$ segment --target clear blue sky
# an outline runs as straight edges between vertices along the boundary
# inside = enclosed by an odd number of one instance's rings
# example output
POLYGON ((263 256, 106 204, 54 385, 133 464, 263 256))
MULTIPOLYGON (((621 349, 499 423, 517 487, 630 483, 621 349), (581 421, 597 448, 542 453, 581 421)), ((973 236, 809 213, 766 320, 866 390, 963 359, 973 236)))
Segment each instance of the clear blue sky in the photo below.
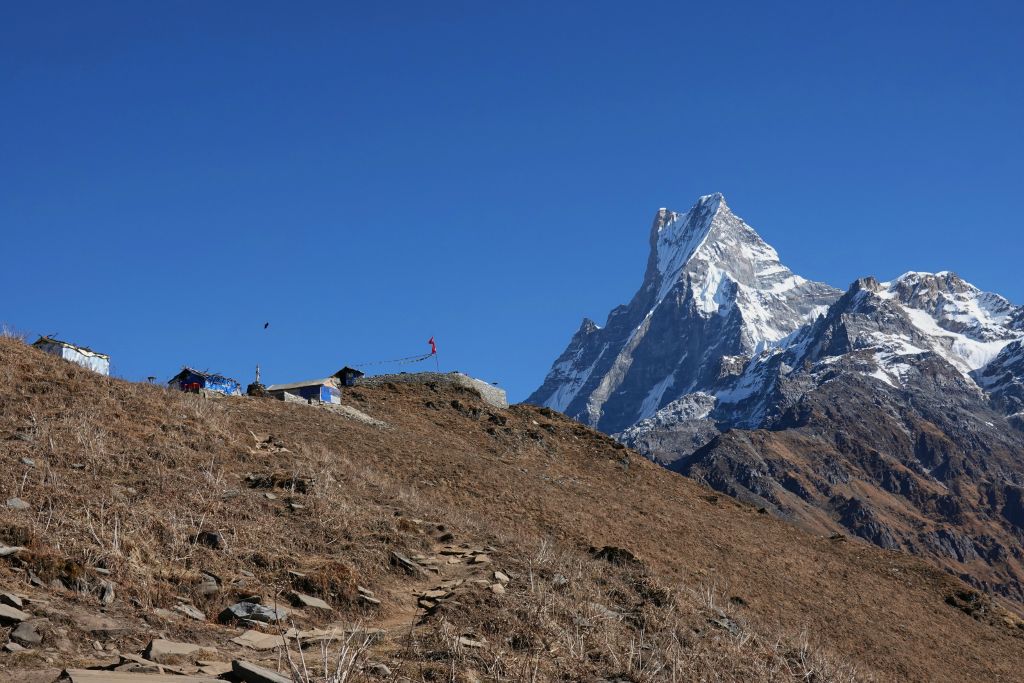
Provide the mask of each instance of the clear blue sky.
POLYGON ((844 287, 859 275, 889 278, 907 270, 954 270, 975 283, 1024 304, 1022 213, 1024 190, 1024 3, 930 1, 841 3, 410 2, 398 3, 125 2, 5 3, 0 12, 0 145, 1 320, 29 333, 56 333, 112 354, 115 372, 130 379, 171 376, 183 364, 219 370, 249 382, 258 359, 271 383, 325 375, 345 363, 417 354, 436 334, 443 369, 460 369, 500 383, 519 401, 536 387, 584 315, 602 322, 612 306, 627 301, 642 280, 650 222, 658 206, 686 209, 698 195, 718 191, 803 275, 844 287))

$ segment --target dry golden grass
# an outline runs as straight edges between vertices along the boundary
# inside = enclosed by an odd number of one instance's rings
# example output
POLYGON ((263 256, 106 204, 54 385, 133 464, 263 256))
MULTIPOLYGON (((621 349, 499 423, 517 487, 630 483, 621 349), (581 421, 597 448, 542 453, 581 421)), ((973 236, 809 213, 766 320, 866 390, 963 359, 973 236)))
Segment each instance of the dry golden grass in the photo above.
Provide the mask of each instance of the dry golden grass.
MULTIPOLYGON (((336 607, 332 616, 297 610, 292 619, 299 628, 335 623, 385 628, 387 635, 363 650, 357 641, 337 641, 327 653, 291 651, 297 680, 328 680, 324 662, 338 674, 339 646, 349 643, 345 680, 364 680, 367 661, 386 663, 395 681, 689 681, 1018 680, 1024 647, 1021 630, 984 615, 974 618, 944 601, 965 586, 911 558, 861 545, 808 535, 631 455, 609 439, 548 410, 519 405, 504 411, 490 408, 471 392, 442 385, 385 385, 347 391, 345 402, 389 424, 384 430, 316 407, 245 398, 208 399, 97 376, 8 339, 0 339, 0 498, 19 496, 33 505, 31 511, 0 511, 0 542, 28 547, 13 561, 0 560, 2 585, 51 599, 57 624, 62 610, 99 610, 103 581, 116 584, 116 600, 106 611, 131 626, 108 640, 122 652, 139 652, 154 632, 238 652, 229 640, 241 630, 217 625, 212 617, 237 598, 254 593, 285 605, 292 589, 321 596, 336 607), (392 553, 432 555, 446 542, 489 548, 490 566, 512 577, 503 595, 468 580, 429 614, 417 608, 413 591, 432 587, 441 578, 412 576, 392 562, 392 553), (158 616, 181 601, 191 602, 212 618, 204 623, 158 616), (630 549, 641 561, 612 563, 590 551, 608 545, 630 549), (372 589, 383 604, 374 608, 357 599, 356 585, 372 589), (222 580, 216 595, 202 594, 204 571, 222 580), (220 533, 221 549, 194 542, 202 531, 220 533), (258 447, 253 435, 270 435, 287 450, 258 447), (47 587, 27 584, 33 574, 47 587), (460 636, 483 646, 460 645, 460 636)), ((56 664, 102 662, 69 621, 72 648, 50 653, 56 664)), ((38 654, 0 657, 8 673, 41 665, 38 654)), ((274 663, 289 668, 283 654, 274 663)))

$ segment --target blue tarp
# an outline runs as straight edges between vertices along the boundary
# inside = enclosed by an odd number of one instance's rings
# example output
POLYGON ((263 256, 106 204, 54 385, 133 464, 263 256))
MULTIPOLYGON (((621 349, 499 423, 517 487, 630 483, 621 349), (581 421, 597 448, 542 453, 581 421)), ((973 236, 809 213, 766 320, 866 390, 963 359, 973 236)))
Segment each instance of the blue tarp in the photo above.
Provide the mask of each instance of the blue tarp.
POLYGON ((207 373, 186 368, 169 382, 169 386, 185 391, 204 389, 215 391, 229 395, 241 395, 241 387, 240 383, 232 379, 219 374, 207 373))

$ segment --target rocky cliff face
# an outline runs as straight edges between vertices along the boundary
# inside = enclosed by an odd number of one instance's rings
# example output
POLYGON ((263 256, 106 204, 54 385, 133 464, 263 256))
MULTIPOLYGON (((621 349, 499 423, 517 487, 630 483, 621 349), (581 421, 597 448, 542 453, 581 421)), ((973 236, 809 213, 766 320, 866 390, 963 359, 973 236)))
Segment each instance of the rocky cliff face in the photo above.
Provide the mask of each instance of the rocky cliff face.
POLYGON ((681 216, 658 212, 645 284, 629 306, 614 311, 605 329, 586 323, 532 399, 563 410, 580 420, 617 433, 622 441, 675 470, 810 528, 829 533, 845 531, 884 547, 917 553, 986 589, 1024 602, 1024 310, 996 294, 983 292, 952 273, 907 273, 889 283, 862 277, 844 293, 794 276, 751 228, 724 209, 721 197, 712 195, 681 216), (619 367, 601 362, 611 352, 619 367), (563 377, 579 378, 570 390, 563 377))
POLYGON ((643 283, 629 304, 612 310, 603 328, 585 319, 564 353, 556 361, 543 384, 527 401, 553 408, 607 432, 617 432, 651 415, 675 399, 712 385, 724 371, 723 358, 746 358, 772 346, 823 311, 839 296, 839 292, 824 284, 808 281, 794 274, 780 262, 777 254, 753 229, 731 212, 721 194, 703 196, 683 215, 663 209, 657 212, 650 234, 650 254, 643 283))

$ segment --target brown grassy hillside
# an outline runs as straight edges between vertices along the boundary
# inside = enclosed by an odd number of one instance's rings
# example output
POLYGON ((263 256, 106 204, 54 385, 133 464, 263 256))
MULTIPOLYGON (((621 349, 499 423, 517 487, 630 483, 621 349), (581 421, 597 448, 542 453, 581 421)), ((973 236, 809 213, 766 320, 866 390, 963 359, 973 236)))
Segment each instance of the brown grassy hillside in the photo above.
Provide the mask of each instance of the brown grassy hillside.
MULTIPOLYGON (((403 384, 356 388, 345 393, 345 403, 387 424, 385 428, 320 408, 247 398, 208 399, 100 377, 5 338, 0 347, 0 499, 19 498, 29 509, 0 508, 0 544, 24 548, 0 559, 0 592, 20 594, 43 640, 15 654, 0 650, 0 677, 25 681, 31 669, 52 680, 62 667, 155 668, 133 659, 154 637, 215 647, 216 651, 177 657, 180 671, 216 670, 221 662, 244 659, 282 670, 301 653, 294 640, 280 639, 259 651, 231 641, 248 627, 216 623, 222 608, 252 595, 289 610, 286 625, 306 632, 306 662, 319 658, 314 628, 345 627, 375 636, 352 667, 356 680, 435 681, 939 680, 1020 681, 1024 639, 1015 619, 959 582, 919 561, 855 541, 810 535, 663 469, 561 415, 527 406, 495 410, 467 391, 441 385, 403 384), (292 607, 292 591, 321 597, 332 610, 292 607), (203 612, 202 620, 184 615, 181 605, 203 612)), ((0 626, 0 643, 14 629, 0 626)))

